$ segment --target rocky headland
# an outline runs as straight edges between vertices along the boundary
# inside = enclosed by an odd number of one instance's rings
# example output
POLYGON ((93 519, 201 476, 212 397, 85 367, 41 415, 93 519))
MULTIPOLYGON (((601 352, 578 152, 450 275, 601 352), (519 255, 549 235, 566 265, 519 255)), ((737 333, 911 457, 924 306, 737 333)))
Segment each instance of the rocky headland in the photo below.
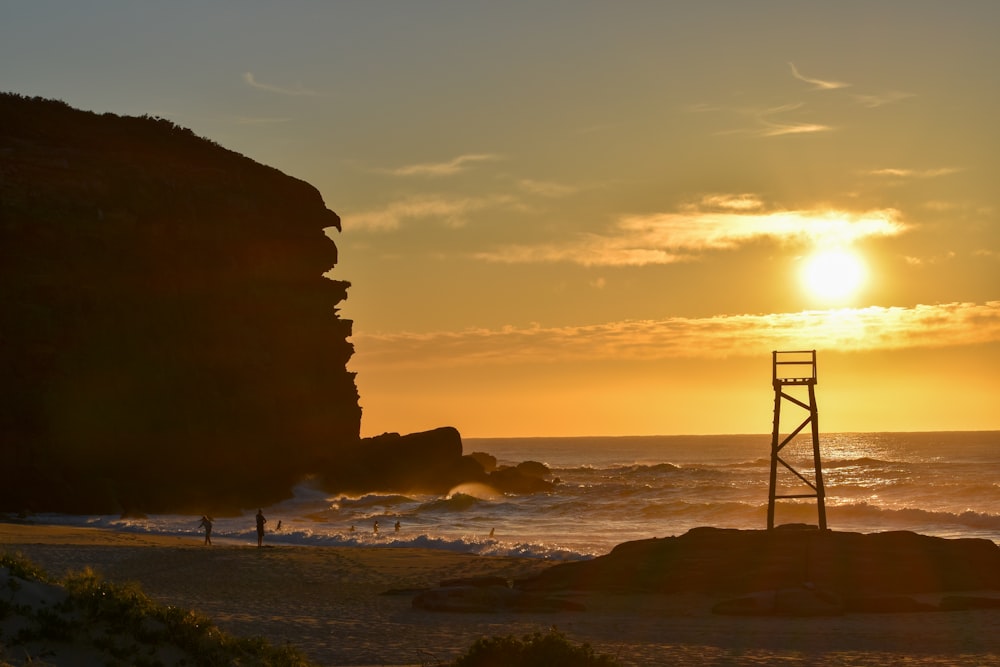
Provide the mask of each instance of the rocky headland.
POLYGON ((317 477, 331 491, 445 491, 462 482, 485 482, 504 490, 529 491, 546 487, 545 480, 513 470, 486 471, 479 459, 464 455, 459 432, 445 427, 418 434, 359 438, 362 410, 354 373, 350 370, 352 322, 338 313, 351 283, 333 277, 341 222, 313 186, 223 147, 165 119, 80 111, 58 101, 0 93, 0 362, 0 441, 3 447, 5 484, 0 485, 0 511, 140 514, 166 512, 227 514, 280 501, 305 476, 317 477))

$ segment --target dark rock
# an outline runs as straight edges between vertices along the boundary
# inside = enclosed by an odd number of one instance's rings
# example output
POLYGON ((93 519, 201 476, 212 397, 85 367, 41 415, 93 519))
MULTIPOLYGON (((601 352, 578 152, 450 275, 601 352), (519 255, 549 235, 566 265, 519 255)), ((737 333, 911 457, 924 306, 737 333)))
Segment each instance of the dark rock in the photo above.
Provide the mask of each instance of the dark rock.
POLYGON ((988 540, 974 539, 952 540, 904 532, 866 534, 828 531, 764 531, 706 528, 698 528, 678 537, 629 542, 616 546, 609 554, 587 561, 561 563, 514 585, 525 590, 594 590, 647 593, 668 593, 691 591, 725 594, 798 588, 804 584, 850 599, 889 594, 1000 589, 1000 547, 988 540))
POLYGON ((487 474, 477 457, 463 455, 462 435, 453 427, 441 427, 428 431, 404 435, 389 433, 363 439, 355 446, 342 449, 336 464, 329 466, 318 476, 323 487, 332 492, 364 492, 374 488, 404 493, 411 492, 445 494, 461 484, 480 483, 502 493, 532 493, 551 490, 553 483, 521 472, 517 467, 507 467, 487 474))
POLYGON ((549 477, 551 474, 549 467, 542 463, 530 460, 519 463, 515 467, 516 470, 523 475, 543 479, 549 477))
POLYGON ((487 475, 485 482, 492 487, 503 492, 519 494, 527 494, 551 491, 554 487, 554 483, 533 475, 526 475, 515 467, 503 467, 487 475))
POLYGON ((390 433, 363 439, 354 446, 343 449, 336 463, 320 473, 321 484, 332 492, 364 492, 375 488, 400 492, 420 492, 444 494, 462 482, 483 480, 485 474, 477 462, 462 455, 462 441, 459 432, 454 427, 443 427, 428 431, 404 435, 390 433))
POLYGON ((480 464, 485 472, 489 473, 497 469, 497 458, 490 454, 483 452, 473 452, 467 455, 472 458, 480 464))

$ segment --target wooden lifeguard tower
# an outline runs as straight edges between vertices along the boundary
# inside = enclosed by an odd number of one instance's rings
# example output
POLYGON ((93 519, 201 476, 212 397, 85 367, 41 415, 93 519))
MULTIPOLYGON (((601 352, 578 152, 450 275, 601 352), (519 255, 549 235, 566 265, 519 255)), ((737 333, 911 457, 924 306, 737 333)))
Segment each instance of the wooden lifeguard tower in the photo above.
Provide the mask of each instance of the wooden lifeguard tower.
POLYGON ((774 528, 775 504, 778 499, 816 498, 820 530, 826 530, 825 494, 823 482, 819 439, 818 414, 815 392, 817 380, 816 350, 803 351, 772 351, 772 383, 774 390, 774 408, 770 466, 770 478, 767 523, 768 531, 774 528), (813 464, 813 478, 809 479, 782 458, 782 451, 807 425, 811 425, 813 464), (808 416, 785 437, 781 439, 781 418, 783 401, 808 412, 808 416), (801 493, 778 493, 778 464, 789 471, 811 491, 801 493), (796 390, 800 396, 791 395, 796 390), (806 395, 801 395, 804 388, 806 395))

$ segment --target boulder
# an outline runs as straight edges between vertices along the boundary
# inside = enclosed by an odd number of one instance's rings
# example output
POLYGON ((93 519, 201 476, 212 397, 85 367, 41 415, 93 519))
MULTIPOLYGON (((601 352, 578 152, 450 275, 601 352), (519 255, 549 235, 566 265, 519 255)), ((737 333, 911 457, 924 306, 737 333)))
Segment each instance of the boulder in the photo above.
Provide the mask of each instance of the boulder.
POLYGON ((515 468, 521 474, 542 479, 549 477, 551 475, 551 471, 548 466, 540 462, 529 460, 528 461, 524 461, 516 465, 515 468))
POLYGON ((482 467, 485 472, 490 473, 497 469, 497 458, 489 453, 481 452, 473 452, 467 455, 477 461, 482 467))
POLYGON ((551 491, 554 487, 554 483, 533 474, 526 474, 516 467, 502 467, 487 475, 486 483, 501 492, 520 494, 527 494, 551 491))
POLYGON ((333 492, 365 492, 375 488, 404 492, 423 492, 444 494, 461 482, 481 480, 484 475, 482 468, 476 461, 463 456, 461 436, 455 427, 443 427, 405 435, 390 433, 363 439, 356 445, 342 452, 341 457, 322 473, 320 480, 324 487, 333 492))

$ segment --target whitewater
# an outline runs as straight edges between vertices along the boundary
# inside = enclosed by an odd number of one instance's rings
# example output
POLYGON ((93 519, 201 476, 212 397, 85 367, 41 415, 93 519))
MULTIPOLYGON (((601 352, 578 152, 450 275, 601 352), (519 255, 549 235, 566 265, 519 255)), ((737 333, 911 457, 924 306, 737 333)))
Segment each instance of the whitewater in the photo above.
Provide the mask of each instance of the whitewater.
MULTIPOLYGON (((556 483, 553 492, 510 496, 476 485, 461 486, 445 496, 387 493, 350 496, 327 493, 303 481, 288 500, 261 508, 268 520, 265 545, 420 547, 478 554, 567 560, 586 559, 609 552, 616 545, 626 541, 679 535, 696 526, 747 529, 765 529, 769 490, 770 434, 746 435, 537 438, 466 438, 463 451, 490 453, 504 466, 530 460, 547 464, 556 483)), ((949 538, 986 538, 1000 544, 1000 431, 979 432, 881 433, 841 433, 820 435, 827 521, 829 529, 865 533, 902 530, 949 538)), ((45 514, 33 517, 39 523, 101 527, 124 531, 203 538, 198 515, 153 515, 139 518, 45 514)), ((240 516, 215 518, 213 541, 256 544, 254 507, 240 516)), ((816 499, 777 501, 776 523, 817 523, 816 499)), ((784 449, 781 457, 812 479, 811 440, 801 437, 784 449)), ((779 493, 802 483, 779 475, 779 493)))

